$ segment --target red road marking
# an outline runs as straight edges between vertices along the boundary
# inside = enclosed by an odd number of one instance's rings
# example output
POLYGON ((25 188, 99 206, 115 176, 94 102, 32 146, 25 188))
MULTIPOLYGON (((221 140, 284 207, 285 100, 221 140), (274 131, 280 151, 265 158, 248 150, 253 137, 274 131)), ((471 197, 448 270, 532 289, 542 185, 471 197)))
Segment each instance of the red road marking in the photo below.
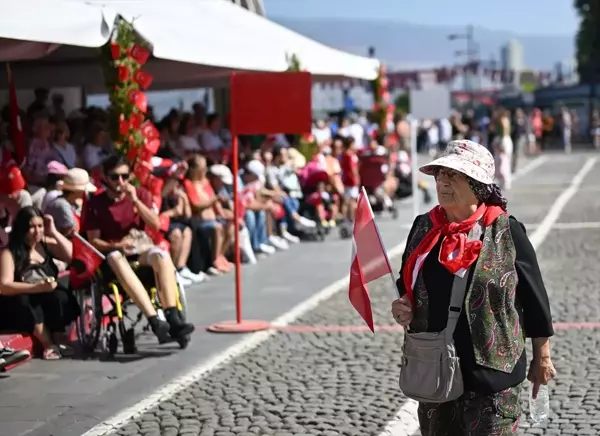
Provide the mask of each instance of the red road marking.
MULTIPOLYGON (((304 325, 290 325, 283 327, 275 327, 275 329, 282 331, 300 333, 323 332, 361 332, 370 331, 367 325, 347 325, 343 326, 329 325, 316 325, 312 326, 304 325)), ((579 329, 591 329, 600 328, 600 322, 583 322, 573 323, 570 322, 566 323, 554 323, 554 327, 556 330, 579 329)), ((403 327, 396 325, 380 325, 375 327, 375 331, 403 331, 403 327)))
MULTIPOLYGON (((294 333, 309 333, 332 332, 350 333, 367 332, 371 332, 367 325, 287 325, 289 326, 277 327, 278 326, 271 327, 275 330, 294 333)), ((582 329, 600 329, 600 322, 561 322, 559 323, 554 323, 554 328, 557 330, 582 329)), ((376 331, 403 331, 403 327, 396 325, 379 325, 374 327, 376 331)), ((207 326, 198 326, 196 327, 204 329, 207 326)))

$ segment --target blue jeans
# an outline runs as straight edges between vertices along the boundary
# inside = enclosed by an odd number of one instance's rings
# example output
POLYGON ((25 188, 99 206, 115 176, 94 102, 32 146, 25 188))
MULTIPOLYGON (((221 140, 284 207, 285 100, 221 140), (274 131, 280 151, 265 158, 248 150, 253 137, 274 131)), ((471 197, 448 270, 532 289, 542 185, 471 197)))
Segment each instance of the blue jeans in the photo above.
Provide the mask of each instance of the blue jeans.
POLYGON ((283 208, 285 209, 286 215, 284 219, 284 223, 286 223, 288 228, 294 228, 295 221, 292 217, 293 214, 298 212, 300 205, 300 201, 296 198, 286 197, 283 201, 283 208))
POLYGON ((268 242, 266 223, 266 211, 253 211, 249 210, 245 212, 244 220, 249 233, 251 243, 253 250, 258 250, 261 244, 264 244, 268 242))

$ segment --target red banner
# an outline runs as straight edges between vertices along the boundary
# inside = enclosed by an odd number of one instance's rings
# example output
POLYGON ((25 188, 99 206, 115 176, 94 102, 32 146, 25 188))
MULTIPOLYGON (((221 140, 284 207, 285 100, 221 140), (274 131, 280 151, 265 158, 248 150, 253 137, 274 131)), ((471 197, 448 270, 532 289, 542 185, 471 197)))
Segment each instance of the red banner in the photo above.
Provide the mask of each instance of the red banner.
POLYGON ((312 119, 311 104, 311 74, 304 72, 286 72, 282 73, 232 73, 230 82, 231 90, 231 129, 233 134, 273 134, 277 133, 298 134, 310 132, 312 119))

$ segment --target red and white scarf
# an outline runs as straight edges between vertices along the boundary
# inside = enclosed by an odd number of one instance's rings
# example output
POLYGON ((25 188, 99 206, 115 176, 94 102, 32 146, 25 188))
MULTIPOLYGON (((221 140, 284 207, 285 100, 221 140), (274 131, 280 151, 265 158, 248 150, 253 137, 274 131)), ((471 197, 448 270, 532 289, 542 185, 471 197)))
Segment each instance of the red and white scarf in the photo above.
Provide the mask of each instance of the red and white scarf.
POLYGON ((406 293, 414 304, 413 288, 423 263, 427 256, 439 241, 440 237, 443 237, 439 255, 439 261, 451 274, 464 275, 468 269, 477 260, 483 244, 480 240, 468 241, 468 234, 478 221, 483 220, 483 228, 487 227, 505 212, 500 206, 487 206, 482 203, 470 218, 458 223, 449 222, 443 208, 438 205, 430 211, 429 215, 434 227, 429 231, 408 258, 403 271, 403 281, 406 293))

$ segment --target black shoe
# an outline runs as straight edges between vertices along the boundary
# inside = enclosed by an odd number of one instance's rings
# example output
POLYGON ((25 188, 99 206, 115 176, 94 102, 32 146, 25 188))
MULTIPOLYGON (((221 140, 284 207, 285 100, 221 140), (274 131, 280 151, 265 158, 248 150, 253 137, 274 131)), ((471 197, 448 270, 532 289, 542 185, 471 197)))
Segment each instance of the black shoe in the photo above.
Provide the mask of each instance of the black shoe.
POLYGON ((165 317, 169 325, 170 325, 169 334, 173 339, 178 340, 183 338, 186 336, 191 334, 195 329, 194 325, 189 323, 185 323, 181 318, 179 311, 175 308, 170 308, 164 310, 165 317))
POLYGON ((156 337, 157 337, 160 344, 163 344, 171 341, 170 332, 170 324, 165 321, 159 319, 157 323, 153 327, 152 325, 152 330, 156 337))
POLYGON ((1 349, 0 350, 0 371, 4 371, 8 366, 11 366, 26 360, 30 357, 29 351, 25 350, 16 350, 6 347, 1 349))
POLYGON ((194 324, 186 323, 180 323, 170 326, 169 334, 172 339, 177 340, 181 339, 189 335, 194 332, 195 328, 194 324))

